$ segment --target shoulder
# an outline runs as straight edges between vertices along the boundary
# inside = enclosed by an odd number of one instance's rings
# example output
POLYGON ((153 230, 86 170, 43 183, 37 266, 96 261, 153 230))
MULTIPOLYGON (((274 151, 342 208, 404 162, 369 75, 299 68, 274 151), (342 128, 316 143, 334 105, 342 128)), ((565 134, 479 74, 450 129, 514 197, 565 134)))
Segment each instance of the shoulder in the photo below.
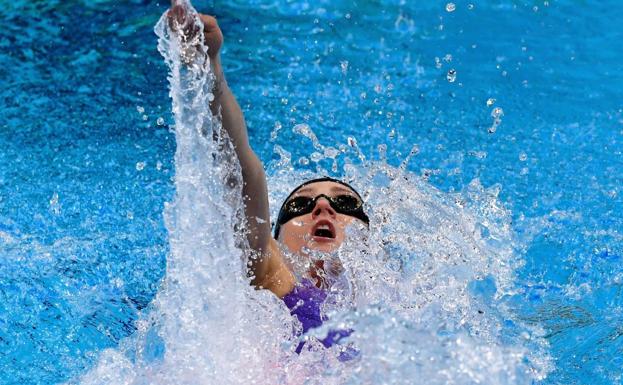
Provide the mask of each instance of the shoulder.
POLYGON ((276 240, 271 238, 267 249, 266 258, 268 258, 268 268, 265 277, 259 282, 259 286, 269 290, 280 298, 282 298, 291 292, 296 285, 296 279, 294 275, 290 270, 284 259, 283 254, 279 245, 276 240))

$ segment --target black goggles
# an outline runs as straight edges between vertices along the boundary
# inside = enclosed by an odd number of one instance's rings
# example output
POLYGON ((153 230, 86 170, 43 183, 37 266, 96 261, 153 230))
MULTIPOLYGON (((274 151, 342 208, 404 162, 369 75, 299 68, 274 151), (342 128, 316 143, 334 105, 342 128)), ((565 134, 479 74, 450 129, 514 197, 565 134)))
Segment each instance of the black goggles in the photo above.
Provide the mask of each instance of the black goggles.
POLYGON ((318 198, 324 198, 328 200, 331 207, 338 213, 359 219, 369 225, 369 219, 363 209, 363 202, 358 198, 352 195, 346 194, 342 194, 332 197, 323 194, 314 197, 298 196, 287 201, 283 206, 279 214, 277 221, 278 225, 282 225, 292 219, 312 212, 316 205, 318 198))

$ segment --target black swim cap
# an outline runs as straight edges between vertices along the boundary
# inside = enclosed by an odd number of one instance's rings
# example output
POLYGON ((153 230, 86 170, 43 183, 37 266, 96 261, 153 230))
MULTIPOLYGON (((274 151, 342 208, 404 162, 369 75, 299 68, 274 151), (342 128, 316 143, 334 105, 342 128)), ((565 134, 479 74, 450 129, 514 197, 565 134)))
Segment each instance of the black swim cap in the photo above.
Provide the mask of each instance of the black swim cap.
MULTIPOLYGON (((322 177, 320 178, 313 179, 305 182, 296 187, 287 197, 283 202, 278 215, 277 218, 279 218, 283 209, 285 205, 294 194, 303 187, 307 185, 319 182, 332 182, 340 184, 348 188, 355 193, 358 198, 363 202, 363 199, 359 193, 349 184, 343 181, 334 178, 328 177, 322 177)), ((274 239, 278 238, 280 230, 280 225, 278 219, 274 227, 274 239)))

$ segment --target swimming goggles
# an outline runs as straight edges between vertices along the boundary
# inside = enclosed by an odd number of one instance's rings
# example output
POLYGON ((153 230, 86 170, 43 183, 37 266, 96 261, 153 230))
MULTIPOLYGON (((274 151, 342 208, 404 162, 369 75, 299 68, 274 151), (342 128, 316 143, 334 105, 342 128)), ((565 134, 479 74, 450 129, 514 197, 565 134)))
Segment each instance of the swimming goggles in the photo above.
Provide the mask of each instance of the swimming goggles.
POLYGON ((347 194, 341 194, 334 197, 331 197, 324 194, 320 194, 314 198, 303 196, 298 196, 287 201, 283 206, 279 214, 277 222, 280 226, 292 219, 312 212, 316 205, 317 200, 321 198, 327 199, 331 207, 338 213, 359 219, 369 225, 369 219, 363 209, 363 202, 355 196, 347 194))

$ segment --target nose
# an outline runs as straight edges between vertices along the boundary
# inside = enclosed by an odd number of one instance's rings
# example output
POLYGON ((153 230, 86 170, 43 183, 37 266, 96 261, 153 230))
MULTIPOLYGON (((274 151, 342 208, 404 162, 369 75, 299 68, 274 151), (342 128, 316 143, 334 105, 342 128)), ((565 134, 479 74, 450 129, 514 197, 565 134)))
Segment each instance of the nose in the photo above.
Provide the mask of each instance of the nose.
POLYGON ((318 217, 324 213, 328 215, 333 218, 335 218, 336 214, 335 210, 332 208, 329 202, 326 198, 322 197, 320 197, 316 202, 316 204, 312 212, 312 218, 314 219, 318 217))

